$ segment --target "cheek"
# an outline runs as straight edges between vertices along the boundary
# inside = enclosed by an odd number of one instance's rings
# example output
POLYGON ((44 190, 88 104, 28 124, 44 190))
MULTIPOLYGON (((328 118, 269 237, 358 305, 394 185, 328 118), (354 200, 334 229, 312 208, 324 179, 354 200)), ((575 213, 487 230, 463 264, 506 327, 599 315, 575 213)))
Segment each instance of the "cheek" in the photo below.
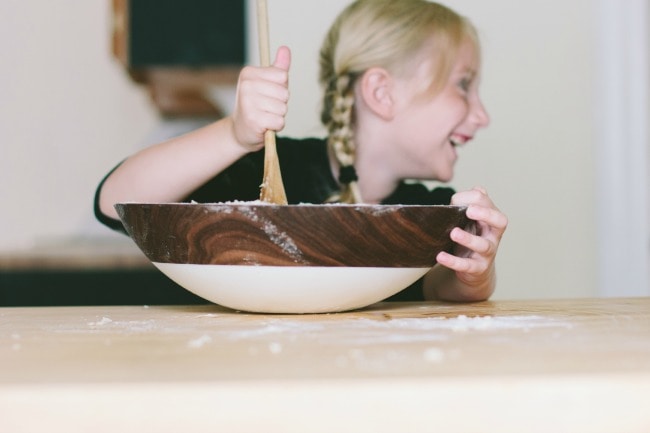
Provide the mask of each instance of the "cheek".
POLYGON ((448 116, 450 122, 458 124, 462 123, 468 116, 470 112, 470 103, 465 98, 457 97, 450 101, 447 107, 446 113, 448 116))
POLYGON ((414 101, 401 113, 398 133, 412 145, 423 145, 423 139, 428 147, 435 142, 439 144, 444 143, 452 132, 462 123, 469 113, 469 104, 462 98, 456 95, 443 95, 432 101, 414 101))
POLYGON ((465 115, 464 110, 458 109, 461 108, 457 106, 455 107, 450 106, 444 110, 437 110, 429 115, 420 119, 420 122, 424 131, 428 134, 431 139, 436 139, 440 141, 445 141, 459 125, 462 121, 465 115))
POLYGON ((440 134, 448 135, 452 131, 460 124, 462 123, 469 113, 469 105, 466 100, 455 95, 452 97, 444 98, 439 100, 427 110, 425 116, 420 120, 429 124, 438 129, 440 134))

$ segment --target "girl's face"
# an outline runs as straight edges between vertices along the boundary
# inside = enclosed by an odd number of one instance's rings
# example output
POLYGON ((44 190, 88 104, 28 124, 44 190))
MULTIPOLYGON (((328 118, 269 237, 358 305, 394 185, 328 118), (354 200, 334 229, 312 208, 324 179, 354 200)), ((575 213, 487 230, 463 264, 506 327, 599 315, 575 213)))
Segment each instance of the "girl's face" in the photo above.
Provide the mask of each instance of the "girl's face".
POLYGON ((441 91, 432 96, 428 95, 423 88, 423 83, 430 83, 430 76, 432 69, 430 62, 422 62, 411 77, 396 80, 394 95, 396 106, 391 135, 394 148, 394 175, 399 178, 433 179, 445 182, 451 180, 455 163, 458 157, 457 148, 472 140, 479 129, 486 127, 489 123, 489 117, 480 99, 478 92, 478 61, 473 45, 467 42, 462 45, 448 80, 441 91))

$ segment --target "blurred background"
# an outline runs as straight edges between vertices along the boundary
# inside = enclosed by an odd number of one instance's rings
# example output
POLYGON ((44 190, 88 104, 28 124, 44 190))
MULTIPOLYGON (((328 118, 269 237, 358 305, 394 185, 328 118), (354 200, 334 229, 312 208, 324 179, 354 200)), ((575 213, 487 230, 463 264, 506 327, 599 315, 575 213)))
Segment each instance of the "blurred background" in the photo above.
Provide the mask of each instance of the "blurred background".
MULTIPOLYGON (((529 0, 521 3, 510 0, 449 0, 444 3, 470 18, 479 30, 484 50, 482 94, 493 123, 461 152, 453 186, 459 190, 482 184, 511 220, 498 257, 499 281, 495 299, 650 295, 650 193, 648 188, 650 100, 650 0, 529 0)), ((201 66, 202 53, 188 59, 189 67, 161 63, 152 69, 129 60, 128 21, 123 13, 134 0, 96 1, 68 0, 29 2, 2 0, 0 18, 0 51, 3 68, 0 83, 0 265, 6 290, 11 272, 32 273, 43 267, 55 272, 62 256, 70 259, 61 266, 82 268, 100 267, 113 273, 144 264, 128 238, 112 232, 95 221, 92 211, 93 196, 99 180, 119 161, 146 145, 199 126, 228 112, 233 102, 233 87, 240 63, 258 62, 253 1, 221 1, 231 12, 242 11, 242 21, 225 20, 215 13, 215 27, 228 28, 227 39, 211 39, 226 59, 221 65, 201 66), (90 257, 112 257, 111 265, 87 262, 90 257), (121 257, 134 257, 137 266, 121 257), (242 49, 228 53, 234 44, 242 49)), ((317 54, 326 29, 349 0, 310 2, 294 0, 268 0, 272 49, 282 44, 292 47, 291 103, 285 135, 299 136, 320 135, 317 54)), ((172 20, 156 30, 171 32, 171 41, 186 34, 172 20)), ((180 8, 188 8, 192 1, 160 2, 180 8)))

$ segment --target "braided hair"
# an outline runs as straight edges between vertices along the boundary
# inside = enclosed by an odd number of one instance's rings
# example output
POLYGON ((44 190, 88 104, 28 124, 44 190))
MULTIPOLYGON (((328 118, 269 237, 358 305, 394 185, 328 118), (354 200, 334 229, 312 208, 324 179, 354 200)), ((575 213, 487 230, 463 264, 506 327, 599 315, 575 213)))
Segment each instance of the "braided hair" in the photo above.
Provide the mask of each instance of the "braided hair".
POLYGON ((329 83, 324 101, 325 106, 322 112, 321 119, 322 123, 328 127, 328 145, 338 161, 340 169, 339 182, 343 187, 340 195, 332 199, 346 203, 353 203, 362 201, 357 185, 358 180, 354 166, 356 153, 353 129, 354 85, 354 80, 348 73, 336 77, 329 83))

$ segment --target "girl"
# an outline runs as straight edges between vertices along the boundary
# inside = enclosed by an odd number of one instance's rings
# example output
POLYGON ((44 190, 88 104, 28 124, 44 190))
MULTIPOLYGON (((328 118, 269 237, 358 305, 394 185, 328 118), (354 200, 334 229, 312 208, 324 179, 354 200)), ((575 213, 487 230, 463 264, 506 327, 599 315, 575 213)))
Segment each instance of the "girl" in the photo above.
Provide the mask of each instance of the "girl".
MULTIPOLYGON (((450 236, 459 246, 455 255, 442 252, 437 257, 438 264, 417 284, 406 290, 399 299, 439 299, 455 301, 478 301, 488 299, 495 287, 495 255, 508 222, 481 187, 455 194, 450 188, 428 189, 420 183, 406 183, 407 179, 451 181, 458 147, 472 140, 478 130, 487 126, 490 121, 478 95, 480 50, 476 32, 468 20, 442 5, 422 0, 357 0, 347 7, 333 23, 320 52, 320 82, 325 90, 321 118, 328 131, 328 139, 310 138, 300 140, 278 137, 277 144, 283 179, 289 203, 355 202, 393 204, 443 204, 468 205, 467 216, 477 222, 478 232, 473 234, 456 227, 450 236)), ((289 100, 288 82, 291 54, 287 47, 279 47, 272 67, 245 67, 241 71, 237 87, 237 99, 233 114, 201 129, 148 148, 128 158, 104 178, 95 196, 95 211, 98 219, 110 227, 124 230, 112 205, 119 202, 167 202, 195 200, 199 202, 258 199, 263 170, 263 135, 266 130, 282 131, 289 100)))

